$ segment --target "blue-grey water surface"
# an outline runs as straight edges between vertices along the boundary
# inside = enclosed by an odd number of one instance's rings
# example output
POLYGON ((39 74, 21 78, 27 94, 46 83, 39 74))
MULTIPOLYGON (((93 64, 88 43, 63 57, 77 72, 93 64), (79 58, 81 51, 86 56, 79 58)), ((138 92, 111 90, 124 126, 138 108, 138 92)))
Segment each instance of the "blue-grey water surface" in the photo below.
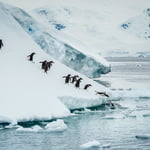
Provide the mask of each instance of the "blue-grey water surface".
MULTIPOLYGON (((115 110, 112 110, 108 108, 106 109, 95 111, 86 111, 82 113, 74 115, 64 119, 64 120, 68 127, 68 129, 62 132, 28 132, 18 131, 14 128, 0 130, 0 150, 80 150, 80 145, 91 141, 96 140, 101 143, 101 147, 108 144, 109 146, 105 148, 101 148, 99 149, 112 150, 150 150, 150 139, 138 139, 134 136, 139 135, 150 134, 150 97, 146 95, 139 98, 139 92, 136 98, 136 89, 150 89, 150 62, 112 62, 112 73, 106 75, 103 79, 110 82, 110 79, 119 79, 120 82, 122 79, 124 84, 127 80, 128 86, 122 86, 118 83, 116 88, 114 92, 120 92, 124 93, 131 92, 133 91, 135 97, 123 97, 119 100, 114 102, 117 106, 115 110), (130 90, 126 89, 130 88, 130 90)), ((114 85, 110 85, 110 88, 114 88, 114 85)), ((141 91, 142 94, 145 91, 141 91)))

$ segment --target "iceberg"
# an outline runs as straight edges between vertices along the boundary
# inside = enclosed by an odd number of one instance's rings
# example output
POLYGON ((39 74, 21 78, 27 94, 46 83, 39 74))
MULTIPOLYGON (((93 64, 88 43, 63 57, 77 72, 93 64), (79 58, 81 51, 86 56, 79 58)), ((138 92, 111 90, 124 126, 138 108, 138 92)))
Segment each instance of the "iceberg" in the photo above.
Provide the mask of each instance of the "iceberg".
POLYGON ((1 39, 3 40, 4 46, 0 51, 0 90, 0 122, 8 124, 9 123, 14 123, 31 121, 42 120, 51 120, 64 117, 69 116, 71 107, 82 107, 89 106, 95 104, 101 105, 102 101, 101 99, 104 98, 95 94, 95 90, 97 91, 99 90, 107 92, 111 95, 111 93, 109 89, 97 83, 90 79, 86 76, 79 73, 73 70, 51 57, 43 51, 41 49, 35 42, 22 28, 14 18, 7 11, 3 9, 3 5, 0 3, 0 20, 2 20, 0 23, 0 31, 1 39), (69 74, 73 75, 78 74, 83 80, 80 85, 80 88, 75 88, 74 84, 70 83, 69 84, 65 84, 63 76, 69 74), (41 65, 39 62, 46 60, 52 60, 55 62, 52 66, 50 70, 46 73, 41 69, 41 65), (75 106, 68 107, 66 103, 61 100, 63 97, 67 98, 66 100, 70 98, 76 100, 75 106), (37 53, 33 58, 33 62, 30 62, 26 57, 33 52, 37 53), (90 83, 92 86, 87 91, 83 89, 84 85, 90 83))
POLYGON ((91 141, 87 143, 81 145, 80 147, 81 149, 85 149, 98 148, 100 147, 100 143, 96 140, 92 141, 91 141))
POLYGON ((57 120, 47 124, 45 127, 46 131, 53 132, 61 132, 67 129, 68 128, 66 124, 65 124, 63 120, 59 119, 57 120))

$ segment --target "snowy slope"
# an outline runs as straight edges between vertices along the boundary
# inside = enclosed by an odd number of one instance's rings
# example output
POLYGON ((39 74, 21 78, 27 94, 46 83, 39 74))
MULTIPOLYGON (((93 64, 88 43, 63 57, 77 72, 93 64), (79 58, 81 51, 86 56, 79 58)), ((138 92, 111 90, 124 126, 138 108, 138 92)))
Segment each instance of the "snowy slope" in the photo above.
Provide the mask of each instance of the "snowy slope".
POLYGON ((53 32, 54 36, 76 47, 82 47, 84 51, 89 51, 96 54, 100 54, 104 56, 138 56, 142 51, 146 55, 150 55, 146 52, 150 51, 150 45, 149 38, 150 34, 148 10, 149 10, 150 2, 149 0, 100 0, 51 0, 31 0, 33 1, 25 0, 4 0, 4 1, 23 8, 29 12, 33 15, 44 25, 53 32), (124 24, 128 24, 128 28, 123 28, 124 24))
POLYGON ((54 58, 59 61, 73 69, 79 72, 88 76, 89 77, 98 77, 102 74, 108 73, 110 71, 109 64, 103 58, 99 57, 100 58, 91 55, 86 52, 81 52, 80 48, 74 48, 68 44, 60 41, 52 36, 51 37, 51 32, 48 32, 48 28, 43 26, 42 26, 24 11, 18 8, 6 5, 1 3, 0 6, 4 11, 6 11, 12 15, 16 20, 23 28, 34 40, 39 46, 54 58))
POLYGON ((39 119, 50 119, 58 117, 62 117, 70 114, 68 109, 59 99, 68 99, 68 106, 71 101, 67 98, 71 97, 74 100, 74 107, 84 107, 85 106, 100 105, 106 98, 95 95, 95 90, 101 91, 105 91, 109 93, 109 90, 89 79, 85 76, 78 73, 74 71, 62 64, 53 59, 48 55, 40 49, 27 33, 23 30, 13 17, 6 12, 0 9, 0 38, 3 39, 4 47, 0 51, 0 115, 0 122, 5 121, 17 121, 39 119), (64 84, 64 78, 61 77, 69 73, 73 74, 71 75, 77 74, 83 78, 83 81, 80 89, 76 89, 73 84, 68 85, 64 84), (41 64, 38 62, 45 60, 54 60, 55 63, 47 74, 41 70, 41 64), (34 57, 34 63, 27 60, 27 56, 33 52, 37 53, 34 57), (81 88, 87 83, 91 83, 93 85, 87 90, 89 91, 85 91, 81 88), (81 99, 80 106, 75 102, 75 101, 79 102, 79 99, 81 99))

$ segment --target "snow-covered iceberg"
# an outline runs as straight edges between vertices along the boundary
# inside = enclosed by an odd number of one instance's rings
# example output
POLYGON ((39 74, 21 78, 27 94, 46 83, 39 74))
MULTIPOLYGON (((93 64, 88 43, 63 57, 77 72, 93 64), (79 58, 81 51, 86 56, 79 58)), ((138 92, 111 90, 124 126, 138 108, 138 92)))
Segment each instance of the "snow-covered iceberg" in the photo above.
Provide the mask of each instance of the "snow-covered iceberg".
POLYGON ((55 59, 75 70, 91 78, 94 77, 98 77, 102 74, 106 74, 106 73, 110 72, 110 67, 106 60, 102 58, 101 57, 97 58, 96 57, 80 51, 80 50, 73 47, 72 46, 57 39, 52 36, 48 28, 41 25, 32 17, 26 12, 20 8, 14 7, 0 3, 1 10, 2 9, 6 11, 6 12, 11 14, 21 26, 33 39, 37 44, 51 56, 55 59))
POLYGON ((68 128, 66 124, 65 124, 63 120, 59 119, 50 123, 45 126, 46 131, 53 132, 61 132, 67 129, 68 128))
MULTIPOLYGON (((77 99, 84 99, 84 105, 82 106, 83 103, 77 104, 78 107, 83 107, 88 99, 93 100, 97 99, 101 105, 102 101, 98 99, 104 98, 95 94, 95 90, 98 91, 106 91, 107 93, 111 92, 106 88, 97 83, 83 75, 73 70, 58 62, 43 51, 40 48, 32 39, 22 28, 18 23, 8 12, 1 8, 0 6, 0 20, 2 20, 0 23, 0 37, 3 41, 4 45, 0 51, 0 115, 0 123, 6 122, 6 124, 9 122, 13 122, 13 123, 38 120, 50 120, 54 118, 59 118, 64 117, 70 115, 69 109, 61 100, 62 97, 77 99), (77 74, 84 79, 81 83, 80 88, 75 88, 74 84, 64 84, 64 80, 63 76, 69 74, 73 75, 77 74), (50 69, 47 74, 41 69, 41 65, 39 62, 44 60, 52 60, 55 62, 50 69), (34 57, 33 62, 28 61, 27 56, 33 52, 37 53, 34 57), (87 91, 83 89, 84 85, 89 83, 93 85, 87 91)), ((76 104, 74 101, 74 106, 76 104)))

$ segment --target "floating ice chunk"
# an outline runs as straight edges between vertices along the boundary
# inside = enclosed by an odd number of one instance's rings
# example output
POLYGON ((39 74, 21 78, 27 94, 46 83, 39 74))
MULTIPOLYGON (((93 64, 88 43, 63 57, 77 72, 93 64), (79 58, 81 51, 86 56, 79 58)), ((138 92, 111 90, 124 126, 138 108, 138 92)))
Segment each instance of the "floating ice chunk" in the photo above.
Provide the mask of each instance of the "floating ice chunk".
POLYGON ((143 114, 143 117, 150 117, 150 114, 143 114))
POLYGON ((45 128, 47 131, 56 132, 60 132, 66 130, 68 128, 66 124, 65 124, 63 120, 59 119, 57 120, 52 122, 46 125, 45 128))
POLYGON ((102 145, 102 148, 109 148, 110 147, 110 143, 104 145, 102 145))
POLYGON ((15 129, 20 128, 20 126, 16 124, 9 124, 7 127, 6 125, 4 129, 15 129))
POLYGON ((83 149, 95 148, 99 148, 100 147, 100 143, 98 141, 94 140, 95 141, 91 141, 87 143, 81 145, 80 148, 83 149))
POLYGON ((134 115, 129 115, 126 117, 132 118, 136 118, 138 116, 134 115))
POLYGON ((17 130, 16 128, 16 131, 20 131, 29 132, 38 132, 43 130, 40 126, 36 125, 30 128, 25 128, 20 126, 17 130))
POLYGON ((111 116, 112 115, 103 117, 101 118, 105 119, 123 119, 126 118, 122 115, 117 115, 111 116))
POLYGON ((135 137, 138 139, 150 139, 150 134, 146 134, 142 135, 136 135, 135 137))

